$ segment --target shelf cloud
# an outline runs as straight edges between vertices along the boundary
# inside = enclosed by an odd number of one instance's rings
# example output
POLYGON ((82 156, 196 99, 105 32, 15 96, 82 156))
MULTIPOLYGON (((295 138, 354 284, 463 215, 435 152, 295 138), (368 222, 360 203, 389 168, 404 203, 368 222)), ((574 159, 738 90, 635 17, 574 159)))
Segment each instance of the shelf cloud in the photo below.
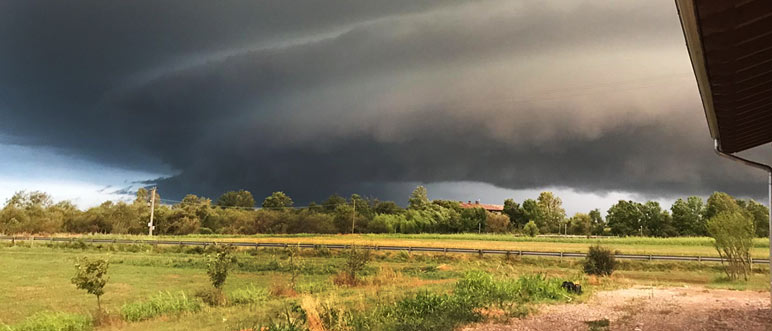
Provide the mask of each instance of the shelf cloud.
MULTIPOLYGON (((99 163, 150 172, 172 170, 156 181, 168 197, 179 197, 188 192, 215 197, 226 190, 246 188, 259 197, 281 189, 300 201, 320 200, 332 193, 354 193, 403 200, 413 183, 486 183, 512 190, 557 187, 592 193, 626 191, 654 197, 703 194, 723 189, 737 195, 757 197, 765 194, 764 175, 715 157, 674 4, 670 1, 385 1, 68 1, 8 1, 0 3, 0 135, 6 143, 51 147, 99 163)), ((769 154, 751 150, 750 157, 768 158, 769 154)))

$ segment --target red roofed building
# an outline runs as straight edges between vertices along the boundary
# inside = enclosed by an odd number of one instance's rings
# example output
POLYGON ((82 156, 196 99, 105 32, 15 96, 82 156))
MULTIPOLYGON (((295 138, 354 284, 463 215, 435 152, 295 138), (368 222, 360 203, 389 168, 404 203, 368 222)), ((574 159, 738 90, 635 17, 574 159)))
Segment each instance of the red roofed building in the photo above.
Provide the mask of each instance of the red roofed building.
POLYGON ((460 203, 461 208, 480 208, 484 209, 489 212, 498 213, 502 213, 505 206, 501 205, 489 204, 483 204, 478 201, 474 202, 470 201, 466 203, 462 202, 460 202, 460 203))

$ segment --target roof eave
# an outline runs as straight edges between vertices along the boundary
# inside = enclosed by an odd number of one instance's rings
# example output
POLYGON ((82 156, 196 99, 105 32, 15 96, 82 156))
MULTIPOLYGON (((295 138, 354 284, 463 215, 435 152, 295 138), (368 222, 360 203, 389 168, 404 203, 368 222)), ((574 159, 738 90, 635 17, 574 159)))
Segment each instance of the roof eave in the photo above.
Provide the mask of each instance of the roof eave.
POLYGON ((718 140, 720 145, 720 138, 715 110, 714 109, 709 77, 706 67, 704 52, 698 20, 698 15, 694 4, 694 0, 675 0, 693 69, 697 82, 710 132, 712 138, 718 140))

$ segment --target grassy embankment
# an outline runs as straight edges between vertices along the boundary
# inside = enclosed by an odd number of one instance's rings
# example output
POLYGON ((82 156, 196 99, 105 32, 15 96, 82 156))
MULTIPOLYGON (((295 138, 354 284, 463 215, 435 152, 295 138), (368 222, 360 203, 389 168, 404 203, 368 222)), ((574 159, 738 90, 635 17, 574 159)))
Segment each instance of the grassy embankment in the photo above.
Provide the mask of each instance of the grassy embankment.
MULTIPOLYGON (((154 239, 193 240, 202 239, 216 241, 239 241, 287 243, 379 245, 439 247, 458 248, 522 250, 529 251, 572 252, 586 252, 590 246, 598 243, 624 254, 699 256, 718 256, 714 247, 712 238, 706 237, 651 238, 647 237, 617 237, 592 239, 572 237, 561 238, 551 237, 526 237, 507 234, 376 234, 332 235, 307 234, 277 235, 259 234, 250 236, 242 235, 208 235, 162 236, 99 235, 93 237, 108 238, 154 239)), ((754 258, 769 258, 769 240, 765 238, 756 238, 751 253, 754 258)), ((68 233, 61 236, 73 236, 68 233)))

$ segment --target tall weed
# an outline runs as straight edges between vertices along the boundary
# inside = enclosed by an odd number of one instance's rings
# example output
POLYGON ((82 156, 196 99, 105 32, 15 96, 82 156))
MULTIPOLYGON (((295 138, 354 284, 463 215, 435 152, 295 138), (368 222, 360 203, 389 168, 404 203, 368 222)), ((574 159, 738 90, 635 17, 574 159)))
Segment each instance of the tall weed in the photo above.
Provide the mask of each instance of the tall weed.
POLYGON ((123 305, 120 310, 122 318, 126 321, 131 322, 146 320, 163 315, 180 314, 187 312, 196 312, 201 310, 202 306, 201 302, 195 299, 189 297, 183 292, 175 294, 168 292, 161 292, 147 300, 123 305))

